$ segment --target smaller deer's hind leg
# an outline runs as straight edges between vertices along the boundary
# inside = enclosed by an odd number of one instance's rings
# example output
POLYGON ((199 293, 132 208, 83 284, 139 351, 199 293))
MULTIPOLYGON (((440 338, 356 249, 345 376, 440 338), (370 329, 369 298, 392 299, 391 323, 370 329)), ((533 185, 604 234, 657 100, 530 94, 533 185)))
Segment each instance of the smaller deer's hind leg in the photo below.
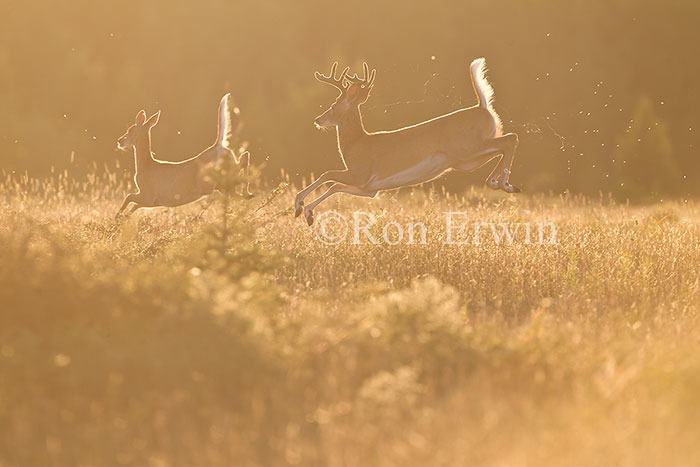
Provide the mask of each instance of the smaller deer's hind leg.
POLYGON ((138 209, 143 207, 143 206, 137 203, 134 203, 127 213, 127 215, 131 215, 132 214, 138 209))
POLYGON ((329 189, 304 208, 304 214, 308 225, 312 225, 314 221, 313 214, 314 208, 330 196, 336 193, 346 193, 368 197, 374 197, 377 193, 377 191, 365 190, 361 188, 341 183, 334 183, 329 189))
MULTIPOLYGON (((237 161, 240 167, 242 172, 244 173, 245 177, 248 177, 250 172, 250 152, 246 151, 241 154, 237 161)), ((250 192, 250 182, 251 181, 247 180, 245 190, 242 194, 243 197, 248 199, 256 196, 250 192)))
POLYGON ((201 209, 199 213, 195 218, 195 220, 200 220, 205 212, 208 211, 220 194, 220 191, 215 191, 203 199, 201 209))

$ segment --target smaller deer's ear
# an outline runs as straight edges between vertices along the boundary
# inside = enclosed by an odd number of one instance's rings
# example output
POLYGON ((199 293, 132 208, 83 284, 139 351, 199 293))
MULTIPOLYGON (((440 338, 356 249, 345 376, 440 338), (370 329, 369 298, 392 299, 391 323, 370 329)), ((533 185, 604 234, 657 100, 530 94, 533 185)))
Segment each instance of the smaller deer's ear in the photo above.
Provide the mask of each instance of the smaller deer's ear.
POLYGON ((147 127, 151 128, 157 124, 159 120, 159 117, 161 112, 160 110, 151 116, 145 124, 147 127))
POLYGON ((146 114, 144 110, 140 110, 142 111, 139 111, 135 119, 135 123, 139 125, 143 125, 146 119, 146 114))
POLYGON ((348 88, 347 93, 348 97, 353 98, 356 96, 359 90, 359 86, 354 84, 353 84, 348 88))

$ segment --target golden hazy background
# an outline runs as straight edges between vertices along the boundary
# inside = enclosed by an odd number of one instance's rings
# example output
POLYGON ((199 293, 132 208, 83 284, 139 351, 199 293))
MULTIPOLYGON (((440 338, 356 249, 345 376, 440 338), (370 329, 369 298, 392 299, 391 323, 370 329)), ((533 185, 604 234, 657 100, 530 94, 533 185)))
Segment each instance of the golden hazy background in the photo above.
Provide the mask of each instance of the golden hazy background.
POLYGON ((697 57, 699 1, 396 2, 196 2, 4 1, 0 5, 0 454, 0 467, 68 466, 415 467, 700 466, 700 227, 697 57), (473 174, 454 173, 437 182, 447 190, 415 187, 370 199, 344 195, 328 200, 320 211, 365 211, 377 217, 371 232, 379 239, 385 226, 424 222, 428 243, 374 243, 326 245, 292 209, 303 178, 340 165, 333 133, 314 130, 312 121, 336 95, 312 77, 315 70, 327 71, 334 58, 360 72, 363 59, 379 71, 373 95, 363 109, 368 130, 395 128, 476 103, 466 71, 471 58, 486 56, 505 128, 521 135, 511 181, 530 192, 515 196, 482 188, 488 167, 473 174), (242 180, 228 163, 207 172, 220 190, 203 204, 142 210, 120 220, 113 217, 131 184, 133 154, 115 150, 116 142, 139 110, 164 111, 152 137, 157 157, 174 161, 192 156, 215 140, 218 99, 230 90, 241 112, 242 134, 262 175, 252 177, 255 199, 237 196, 242 180), (514 232, 514 245, 481 236, 483 244, 444 245, 447 211, 514 232), (522 224, 555 223, 558 244, 525 244, 522 224))
MULTIPOLYGON (((245 126, 243 134, 258 165, 265 161, 265 179, 279 181, 281 168, 295 180, 339 166, 333 134, 316 132, 312 119, 331 103, 335 91, 314 81, 315 70, 326 71, 334 59, 359 71, 363 59, 379 71, 376 86, 363 111, 368 131, 393 129, 476 103, 467 74, 469 60, 485 55, 496 92, 496 107, 510 131, 518 132, 522 141, 514 163, 513 180, 529 191, 611 192, 621 197, 651 201, 670 195, 681 196, 698 194, 698 109, 700 97, 694 48, 700 41, 700 3, 693 1, 479 1, 388 2, 384 1, 326 2, 303 0, 288 2, 226 1, 176 2, 160 0, 110 2, 75 0, 68 2, 4 2, 0 9, 5 24, 0 29, 0 169, 39 176, 68 167, 73 154, 73 174, 118 162, 125 173, 133 171, 130 152, 116 152, 115 141, 141 107, 150 113, 162 109, 164 115, 153 135, 156 157, 178 161, 196 154, 215 139, 217 102, 223 93, 231 91, 245 126)), ((473 175, 453 174, 441 182, 456 190, 485 179, 487 168, 473 175)))

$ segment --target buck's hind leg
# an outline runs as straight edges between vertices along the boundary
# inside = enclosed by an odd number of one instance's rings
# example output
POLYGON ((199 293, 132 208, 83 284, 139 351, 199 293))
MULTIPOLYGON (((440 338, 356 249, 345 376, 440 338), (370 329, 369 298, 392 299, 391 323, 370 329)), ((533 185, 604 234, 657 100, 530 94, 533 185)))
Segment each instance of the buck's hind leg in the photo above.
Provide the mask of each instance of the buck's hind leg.
MULTIPOLYGON (((480 168, 495 158, 502 159, 502 150, 490 147, 483 150, 475 156, 468 159, 460 160, 455 163, 451 167, 452 169, 460 171, 471 172, 480 168)), ((487 180, 487 186, 493 189, 499 189, 499 184, 497 178, 492 180, 493 172, 492 173, 487 180)))
POLYGON ((489 140, 489 144, 499 147, 504 156, 501 159, 489 176, 487 183, 491 189, 501 189, 509 193, 516 193, 521 192, 521 189, 510 184, 509 181, 514 154, 519 142, 518 136, 512 132, 489 140))

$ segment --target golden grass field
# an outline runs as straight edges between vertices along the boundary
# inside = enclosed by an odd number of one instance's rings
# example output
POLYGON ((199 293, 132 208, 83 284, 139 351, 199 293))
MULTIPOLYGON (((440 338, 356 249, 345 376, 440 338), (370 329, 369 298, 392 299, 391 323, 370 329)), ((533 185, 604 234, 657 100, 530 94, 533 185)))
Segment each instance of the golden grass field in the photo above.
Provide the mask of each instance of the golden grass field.
POLYGON ((316 210, 367 211, 386 221, 424 221, 430 232, 427 245, 323 245, 303 220, 292 217, 295 187, 259 188, 257 197, 247 202, 221 195, 202 213, 201 203, 174 209, 141 210, 121 222, 113 219, 128 184, 115 175, 99 175, 78 183, 65 174, 45 182, 7 177, 0 192, 0 466, 511 466, 700 466, 700 274, 700 203, 680 200, 639 207, 571 196, 503 195, 476 188, 456 197, 427 187, 382 194, 375 200, 336 196, 316 210), (442 245, 439 233, 444 226, 442 211, 464 211, 470 220, 502 222, 556 222, 558 245, 442 245))

